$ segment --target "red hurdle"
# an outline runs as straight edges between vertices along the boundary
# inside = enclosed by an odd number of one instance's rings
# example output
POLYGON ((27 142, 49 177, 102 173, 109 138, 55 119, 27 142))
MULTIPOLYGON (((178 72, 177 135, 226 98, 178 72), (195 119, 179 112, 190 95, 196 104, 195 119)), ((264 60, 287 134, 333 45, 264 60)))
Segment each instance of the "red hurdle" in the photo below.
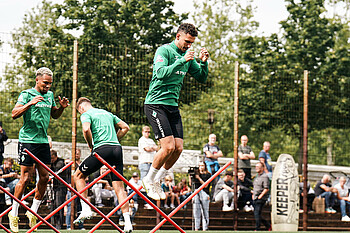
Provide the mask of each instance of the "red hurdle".
MULTIPOLYGON (((46 165, 33 155, 29 150, 25 149, 25 152, 32 157, 35 161, 41 165, 47 170, 57 179, 81 199, 87 204, 96 212, 100 215, 116 228, 119 232, 123 233, 123 231, 112 221, 108 218, 98 209, 87 200, 78 192, 68 184, 60 177, 57 175, 46 165)), ((114 170, 108 163, 109 166, 109 169, 113 169, 112 172, 114 170)), ((47 220, 45 220, 40 217, 42 219, 39 219, 45 222, 47 220)))
POLYGON ((132 189, 149 204, 160 214, 166 219, 176 228, 181 232, 184 233, 186 232, 180 227, 172 220, 161 210, 152 202, 144 195, 132 185, 121 175, 114 169, 101 157, 96 153, 94 153, 94 155, 100 162, 106 166, 120 179, 132 189))
MULTIPOLYGON (((136 195, 136 192, 131 193, 124 201, 123 201, 110 212, 107 216, 108 217, 110 217, 120 208, 135 195, 136 195)), ((105 221, 105 219, 102 219, 99 223, 94 226, 89 232, 90 233, 94 232, 97 228, 99 228, 105 221)), ((142 188, 142 186, 137 189, 139 190, 143 189, 142 188)), ((109 171, 111 171, 110 169, 109 171)))
MULTIPOLYGON (((70 199, 66 201, 57 208, 47 216, 44 219, 46 220, 50 218, 56 213, 59 211, 76 198, 77 198, 77 195, 75 195, 70 198, 70 199)), ((80 194, 84 192, 89 188, 91 187, 101 179, 111 172, 111 170, 108 170, 100 176, 88 185, 85 187, 79 192, 80 194)), ((28 231, 26 232, 29 233, 31 232, 36 228, 38 227, 44 222, 40 221, 34 227, 28 231)))
MULTIPOLYGON (((65 170, 74 163, 73 162, 72 160, 71 162, 66 165, 60 169, 60 170, 55 173, 58 174, 65 170)), ((30 196, 35 192, 35 189, 32 190, 27 194, 23 197, 22 196, 21 201, 25 200, 26 199, 30 196)), ((0 214, 0 218, 7 214, 8 212, 12 210, 12 206, 9 207, 9 208, 4 211, 4 212, 0 214)), ((52 177, 48 180, 51 181, 52 177)))
POLYGON ((11 233, 11 231, 10 231, 4 226, 0 223, 0 228, 4 229, 7 233, 11 233))
MULTIPOLYGON (((206 186, 221 173, 231 164, 231 162, 227 162, 224 166, 217 171, 213 176, 205 182, 197 189, 196 189, 194 193, 193 193, 185 200, 176 208, 168 215, 170 219, 178 210, 179 210, 186 204, 196 195, 206 186)), ((150 231, 150 233, 153 233, 159 229, 166 221, 166 219, 163 219, 159 224, 150 231)))
POLYGON ((11 197, 12 199, 16 201, 26 209, 34 215, 39 219, 45 223, 56 232, 59 233, 60 233, 59 231, 48 222, 39 215, 32 210, 27 206, 24 204, 17 198, 4 188, 1 186, 0 185, 0 189, 5 193, 11 197))

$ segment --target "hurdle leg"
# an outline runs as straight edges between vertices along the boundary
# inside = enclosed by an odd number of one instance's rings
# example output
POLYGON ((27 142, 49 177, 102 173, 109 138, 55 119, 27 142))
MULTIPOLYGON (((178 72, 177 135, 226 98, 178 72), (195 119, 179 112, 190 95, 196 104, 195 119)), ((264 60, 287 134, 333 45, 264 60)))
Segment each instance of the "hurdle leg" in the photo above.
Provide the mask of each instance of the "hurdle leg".
MULTIPOLYGON (((227 162, 224 166, 217 171, 213 176, 205 182, 193 193, 185 200, 167 216, 171 217, 186 204, 196 195, 213 180, 228 167, 231 163, 232 162, 227 162)), ((159 224, 150 231, 150 233, 153 233, 159 229, 166 221, 166 219, 163 219, 159 224)))
POLYGON ((115 223, 108 218, 98 209, 93 205, 85 198, 78 192, 68 184, 60 177, 57 175, 46 165, 31 153, 29 150, 25 149, 25 152, 32 157, 35 161, 41 165, 47 170, 57 179, 67 187, 75 194, 87 204, 96 212, 102 216, 104 218, 111 224, 120 232, 123 232, 115 223))
MULTIPOLYGON (((58 171, 57 170, 57 174, 58 174, 65 170, 74 163, 73 162, 72 160, 71 162, 66 165, 58 171)), ((30 196, 35 192, 35 189, 32 190, 27 194, 23 197, 22 196, 21 201, 25 200, 26 199, 30 196)), ((9 207, 9 208, 4 211, 4 212, 0 214, 0 218, 7 214, 8 212, 12 210, 12 206, 9 207)), ((52 176, 49 180, 49 183, 52 179, 52 176)))
MULTIPOLYGON (((128 201, 135 195, 136 195, 136 192, 131 193, 125 200, 124 200, 110 212, 107 216, 108 217, 110 217, 119 209, 128 201)), ((93 232, 105 222, 105 219, 102 219, 99 223, 94 226, 88 233, 92 233, 93 232)), ((142 188, 142 186, 137 189, 139 190, 143 189, 142 188)))
POLYGON ((0 223, 0 228, 1 228, 7 232, 7 233, 11 233, 11 231, 10 231, 4 226, 0 223))
MULTIPOLYGON (((56 213, 60 210, 65 206, 71 202, 78 197, 75 195, 70 198, 70 199, 66 201, 57 208, 47 216, 44 219, 46 220, 50 218, 56 213)), ((91 187, 101 179, 111 172, 111 170, 108 170, 99 177, 92 182, 88 185, 82 190, 78 193, 82 193, 84 192, 91 187)), ((43 223, 44 222, 40 221, 34 227, 28 231, 26 232, 28 233, 32 232, 32 231, 43 223)))
POLYGON ((5 193, 9 195, 12 199, 16 201, 26 209, 38 218, 45 223, 55 231, 55 232, 60 233, 59 231, 48 222, 39 215, 32 210, 27 206, 24 204, 17 198, 9 192, 4 188, 1 186, 0 185, 0 189, 5 193))
POLYGON ((186 232, 180 227, 172 220, 161 210, 152 202, 144 195, 132 185, 121 175, 113 168, 101 157, 96 153, 94 153, 94 155, 99 161, 110 169, 111 169, 114 174, 125 183, 132 189, 149 204, 160 214, 165 218, 176 228, 181 232, 184 233, 186 232))

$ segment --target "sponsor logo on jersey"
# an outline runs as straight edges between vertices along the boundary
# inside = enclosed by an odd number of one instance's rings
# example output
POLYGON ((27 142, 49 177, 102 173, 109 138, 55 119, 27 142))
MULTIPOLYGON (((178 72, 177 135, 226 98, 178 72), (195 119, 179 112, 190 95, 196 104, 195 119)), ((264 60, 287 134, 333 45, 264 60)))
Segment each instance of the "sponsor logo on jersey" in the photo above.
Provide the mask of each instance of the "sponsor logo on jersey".
POLYGON ((164 60, 162 56, 160 55, 158 55, 156 59, 156 63, 159 62, 163 62, 164 60))

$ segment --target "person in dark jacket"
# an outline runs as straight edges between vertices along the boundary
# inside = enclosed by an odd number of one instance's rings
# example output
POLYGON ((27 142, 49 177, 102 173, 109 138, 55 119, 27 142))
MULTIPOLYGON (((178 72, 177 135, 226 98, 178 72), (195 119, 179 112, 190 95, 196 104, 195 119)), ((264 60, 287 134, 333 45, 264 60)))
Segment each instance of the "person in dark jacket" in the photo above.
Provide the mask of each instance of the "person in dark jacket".
POLYGON ((242 207, 245 212, 249 212, 254 210, 252 198, 252 192, 253 182, 245 176, 245 174, 244 170, 240 169, 238 171, 238 184, 240 192, 240 194, 238 198, 238 208, 241 209, 242 207))

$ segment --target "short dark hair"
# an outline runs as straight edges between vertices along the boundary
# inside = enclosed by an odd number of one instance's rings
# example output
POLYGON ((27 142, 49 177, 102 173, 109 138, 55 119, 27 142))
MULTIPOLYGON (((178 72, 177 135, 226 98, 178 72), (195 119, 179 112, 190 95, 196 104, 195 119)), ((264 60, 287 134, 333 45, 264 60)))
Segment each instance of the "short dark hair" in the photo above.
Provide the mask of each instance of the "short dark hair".
POLYGON ((229 170, 227 171, 226 171, 225 175, 233 176, 233 171, 229 170))
POLYGON ((182 32, 186 33, 184 34, 189 34, 194 37, 197 37, 198 36, 198 32, 196 28, 193 24, 187 23, 182 23, 179 27, 177 31, 177 33, 182 32))
POLYGON ((87 102, 91 104, 91 102, 88 98, 84 97, 80 97, 77 102, 76 106, 77 110, 78 108, 83 102, 87 102))
POLYGON ((58 157, 58 154, 56 150, 51 150, 51 155, 52 155, 56 157, 58 157))

